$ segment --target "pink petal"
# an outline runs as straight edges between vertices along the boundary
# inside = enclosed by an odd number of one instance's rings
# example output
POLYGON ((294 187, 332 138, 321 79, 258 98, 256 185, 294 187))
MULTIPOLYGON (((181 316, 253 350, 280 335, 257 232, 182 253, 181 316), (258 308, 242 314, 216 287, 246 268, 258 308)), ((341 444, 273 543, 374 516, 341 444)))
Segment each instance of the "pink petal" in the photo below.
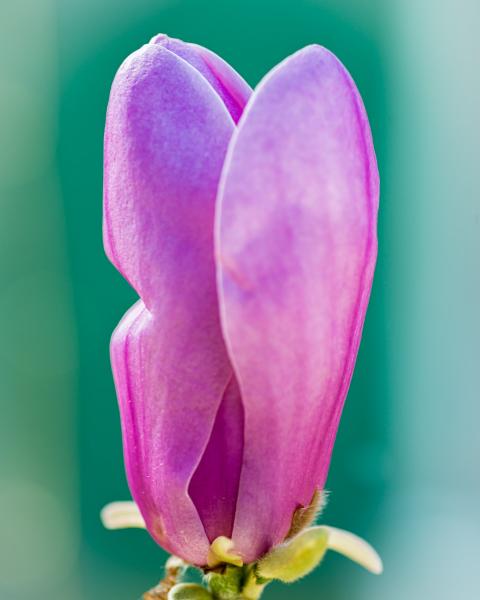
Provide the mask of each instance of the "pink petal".
POLYGON ((243 454, 243 433, 244 429, 243 408, 238 385, 236 380, 233 376, 225 391, 207 447, 199 464, 191 480, 188 491, 198 511, 210 542, 221 536, 232 537, 243 454))
POLYGON ((328 50, 312 45, 288 58, 267 75, 253 94, 230 145, 222 177, 217 216, 217 264, 222 323, 228 349, 240 387, 245 413, 244 459, 233 536, 236 546, 247 560, 253 560, 287 535, 295 508, 309 503, 316 487, 324 487, 335 436, 353 370, 369 296, 376 257, 376 217, 378 202, 378 173, 367 117, 354 83, 340 62, 328 50))
MULTIPOLYGON (((188 493, 190 481, 206 449, 227 388, 233 376, 220 329, 213 254, 214 206, 220 172, 234 123, 225 103, 199 70, 160 44, 148 44, 127 59, 116 76, 110 97, 105 137, 104 230, 106 251, 113 263, 131 283, 142 298, 123 319, 112 337, 111 357, 121 413, 126 466, 130 488, 153 537, 167 549, 193 563, 205 564, 209 543, 200 514, 188 493)), ((232 527, 236 495, 230 501, 230 514, 225 510, 225 528, 232 527)), ((241 460, 241 446, 238 455, 231 458, 233 473, 238 482, 241 460)), ((213 496, 207 485, 206 494, 213 496)))
POLYGON ((222 99, 236 124, 237 123, 251 94, 251 88, 233 68, 216 54, 199 45, 187 43, 160 33, 152 39, 151 43, 159 44, 185 60, 203 75, 222 99))
POLYGON ((191 44, 197 51, 213 75, 221 82, 224 89, 223 95, 227 93, 232 100, 225 104, 239 107, 240 111, 230 110, 232 116, 237 123, 251 95, 252 90, 245 80, 234 71, 232 77, 232 69, 229 64, 216 54, 202 46, 191 44))

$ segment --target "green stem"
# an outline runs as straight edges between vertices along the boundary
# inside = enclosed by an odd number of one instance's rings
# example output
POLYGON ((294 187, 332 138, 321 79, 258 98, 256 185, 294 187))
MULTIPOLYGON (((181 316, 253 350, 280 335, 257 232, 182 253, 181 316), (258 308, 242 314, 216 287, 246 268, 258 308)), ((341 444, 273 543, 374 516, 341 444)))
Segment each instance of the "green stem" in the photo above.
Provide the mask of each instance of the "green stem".
POLYGON ((258 584, 256 575, 255 575, 253 567, 249 567, 246 576, 244 585, 243 585, 241 598, 245 600, 256 600, 260 597, 264 590, 267 584, 258 584))
POLYGON ((170 557, 165 568, 165 576, 155 587, 148 591, 142 596, 143 600, 167 600, 168 592, 179 582, 185 567, 182 561, 176 557, 170 557))

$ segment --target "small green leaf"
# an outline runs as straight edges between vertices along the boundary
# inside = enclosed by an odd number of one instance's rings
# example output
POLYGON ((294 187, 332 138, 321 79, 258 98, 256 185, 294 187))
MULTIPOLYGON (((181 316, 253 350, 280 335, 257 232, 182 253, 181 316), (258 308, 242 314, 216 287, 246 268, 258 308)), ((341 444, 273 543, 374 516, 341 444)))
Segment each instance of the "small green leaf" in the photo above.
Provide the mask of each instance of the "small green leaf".
POLYGON ((360 565, 372 573, 378 575, 383 572, 383 564, 381 558, 372 546, 367 542, 353 533, 332 527, 322 525, 322 529, 326 530, 328 537, 328 548, 341 554, 360 565))
POLYGON ((322 528, 317 527, 305 530, 285 543, 276 547, 257 563, 256 574, 261 580, 270 579, 276 579, 285 582, 292 582, 307 575, 320 563, 328 548, 328 533, 322 528))
POLYGON ((167 600, 212 600, 212 596, 207 589, 198 584, 190 583, 179 583, 172 588, 168 593, 167 600))
POLYGON ((130 501, 118 501, 106 505, 102 510, 100 516, 103 524, 105 528, 110 529, 139 528, 145 529, 146 527, 145 522, 136 504, 130 501))

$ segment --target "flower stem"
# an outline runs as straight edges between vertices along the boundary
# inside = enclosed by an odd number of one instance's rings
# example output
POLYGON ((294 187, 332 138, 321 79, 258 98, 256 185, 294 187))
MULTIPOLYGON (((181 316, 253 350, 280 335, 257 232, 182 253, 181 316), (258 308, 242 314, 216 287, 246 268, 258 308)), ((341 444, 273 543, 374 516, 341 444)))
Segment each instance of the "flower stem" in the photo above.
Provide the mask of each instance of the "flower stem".
POLYGON ((185 568, 185 566, 183 562, 175 556, 171 556, 168 560, 165 567, 165 577, 152 589, 144 593, 143 600, 167 600, 168 592, 178 583, 185 568))
POLYGON ((266 583, 262 584, 258 583, 253 567, 249 567, 245 578, 245 582, 242 589, 241 598, 245 600, 258 600, 266 587, 266 583))

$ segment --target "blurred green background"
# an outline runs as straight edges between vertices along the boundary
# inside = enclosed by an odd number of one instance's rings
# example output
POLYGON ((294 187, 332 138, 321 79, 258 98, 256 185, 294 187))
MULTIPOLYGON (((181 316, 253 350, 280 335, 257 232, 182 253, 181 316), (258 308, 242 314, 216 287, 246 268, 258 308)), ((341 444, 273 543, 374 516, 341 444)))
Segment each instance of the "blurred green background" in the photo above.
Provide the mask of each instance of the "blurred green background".
POLYGON ((105 111, 111 80, 122 59, 159 31, 206 45, 232 63, 253 86, 278 61, 311 41, 327 46, 341 58, 357 81, 371 118, 382 180, 379 262, 360 355, 336 445, 328 486, 331 495, 324 521, 360 533, 377 546, 385 561, 385 574, 377 579, 344 559, 331 555, 315 574, 290 588, 272 585, 265 599, 318 598, 329 600, 468 600, 480 597, 480 395, 477 387, 480 368, 480 199, 479 195, 480 7, 478 0, 42 0, 0 0, 0 334, 0 600, 65 600, 136 599, 160 577, 165 555, 142 531, 108 532, 102 529, 97 513, 107 501, 129 498, 123 468, 119 422, 108 357, 110 332, 134 299, 134 293, 104 257, 101 240, 102 140, 105 111))

